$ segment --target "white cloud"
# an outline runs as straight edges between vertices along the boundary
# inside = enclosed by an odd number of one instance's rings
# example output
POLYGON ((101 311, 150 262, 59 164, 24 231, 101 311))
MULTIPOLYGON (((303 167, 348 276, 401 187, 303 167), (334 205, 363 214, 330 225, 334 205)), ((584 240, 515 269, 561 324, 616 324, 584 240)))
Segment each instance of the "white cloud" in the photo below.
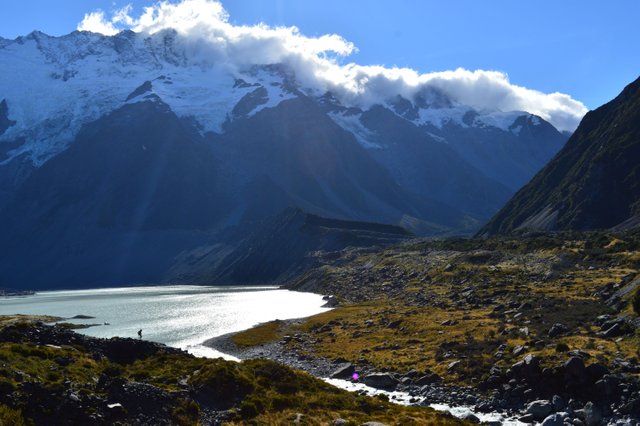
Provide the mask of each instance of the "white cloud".
POLYGON ((113 26, 113 22, 106 19, 103 11, 98 10, 84 15, 84 20, 76 27, 80 31, 88 31, 96 33, 100 33, 106 35, 114 35, 121 31, 113 26))
POLYGON ((512 84, 504 72, 479 70, 471 71, 463 69, 423 74, 407 68, 389 68, 381 66, 362 66, 354 63, 340 64, 339 58, 347 57, 356 50, 354 44, 335 34, 311 37, 303 36, 296 27, 271 27, 263 24, 248 26, 231 24, 223 6, 218 0, 182 0, 176 3, 161 1, 145 8, 140 17, 131 17, 131 6, 116 11, 108 20, 102 11, 88 13, 77 29, 112 35, 123 29, 152 34, 168 29, 176 30, 185 49, 189 49, 193 56, 227 64, 239 69, 252 65, 283 63, 293 70, 298 81, 306 87, 322 92, 330 90, 346 104, 357 105, 365 108, 399 94, 409 99, 430 88, 436 88, 455 101, 479 109, 498 109, 504 111, 523 110, 543 117, 561 130, 574 130, 587 109, 582 103, 565 94, 557 93, 548 94, 512 84))

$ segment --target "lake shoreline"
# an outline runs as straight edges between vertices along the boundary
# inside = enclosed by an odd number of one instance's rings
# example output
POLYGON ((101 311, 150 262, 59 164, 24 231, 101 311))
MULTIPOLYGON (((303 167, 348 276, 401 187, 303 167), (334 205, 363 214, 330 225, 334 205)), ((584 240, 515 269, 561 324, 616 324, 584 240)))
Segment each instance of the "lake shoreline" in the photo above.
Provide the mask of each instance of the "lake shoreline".
POLYGON ((222 286, 160 285, 162 286, 124 287, 40 292, 32 296, 21 298, 7 298, 0 300, 0 315, 13 315, 19 313, 30 315, 54 315, 78 328, 79 333, 94 337, 107 338, 116 336, 138 338, 138 331, 142 330, 143 339, 185 349, 197 355, 218 357, 216 351, 200 346, 202 342, 214 336, 250 328, 257 324, 280 318, 299 318, 324 311, 322 297, 312 293, 295 292, 276 286, 222 286), (79 329, 88 325, 93 327, 79 329))
MULTIPOLYGON (((363 390, 349 389, 349 384, 358 384, 358 381, 353 381, 348 377, 340 376, 344 386, 339 386, 335 383, 330 384, 354 392, 364 392, 370 395, 383 394, 388 396, 392 402, 408 405, 415 405, 427 407, 436 406, 438 411, 449 412, 461 418, 471 415, 482 418, 484 422, 488 418, 500 418, 501 424, 512 425, 523 424, 513 418, 520 413, 512 410, 496 411, 481 413, 475 412, 469 407, 483 403, 482 397, 474 395, 473 404, 464 404, 453 396, 464 395, 469 396, 470 389, 442 383, 432 383, 424 386, 430 386, 430 397, 426 398, 422 395, 402 386, 400 380, 394 389, 375 386, 367 386, 370 390, 363 390), (405 393, 404 397, 397 396, 405 393)), ((266 359, 278 362, 290 367, 304 371, 317 378, 330 382, 337 382, 333 379, 338 371, 350 365, 342 360, 331 360, 320 357, 311 357, 302 353, 304 349, 291 349, 286 346, 290 336, 285 336, 284 340, 278 340, 249 347, 241 347, 233 342, 233 337, 244 331, 239 331, 225 334, 206 340, 203 345, 233 356, 241 361, 252 359, 266 359)), ((302 324, 306 318, 301 318, 282 321, 284 326, 296 326, 302 324)), ((359 372, 361 377, 372 375, 387 374, 370 369, 359 372)))

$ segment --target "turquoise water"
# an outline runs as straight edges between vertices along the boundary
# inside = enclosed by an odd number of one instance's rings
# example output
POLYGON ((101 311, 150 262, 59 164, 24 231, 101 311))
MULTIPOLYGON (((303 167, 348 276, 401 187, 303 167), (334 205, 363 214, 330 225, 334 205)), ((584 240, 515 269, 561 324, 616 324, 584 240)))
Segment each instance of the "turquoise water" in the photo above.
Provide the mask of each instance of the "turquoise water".
POLYGON ((105 289, 38 292, 33 296, 0 298, 0 314, 43 314, 70 318, 76 315, 88 315, 96 318, 67 321, 80 324, 99 324, 77 332, 97 337, 137 337, 137 330, 142 329, 144 339, 184 349, 198 356, 233 358, 202 345, 203 341, 216 336, 249 328, 259 323, 277 319, 286 319, 310 316, 324 311, 322 297, 316 294, 295 292, 271 287, 238 287, 184 286, 173 286, 133 287, 105 289))

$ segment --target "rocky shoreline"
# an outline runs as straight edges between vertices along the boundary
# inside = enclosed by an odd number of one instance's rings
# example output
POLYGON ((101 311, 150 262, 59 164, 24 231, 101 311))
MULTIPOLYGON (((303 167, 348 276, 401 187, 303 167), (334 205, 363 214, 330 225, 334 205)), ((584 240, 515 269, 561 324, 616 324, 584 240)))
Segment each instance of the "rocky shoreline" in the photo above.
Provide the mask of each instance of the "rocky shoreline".
MULTIPOLYGON (((386 391, 395 391, 407 393, 411 396, 410 402, 427 407, 431 404, 444 404, 452 406, 472 406, 485 407, 485 412, 492 411, 499 411, 506 416, 514 416, 518 412, 508 409, 502 410, 491 407, 488 401, 477 395, 474 389, 444 384, 441 378, 436 375, 422 375, 418 372, 414 371, 402 376, 394 373, 376 371, 366 367, 358 368, 350 363, 340 359, 334 360, 302 354, 300 348, 291 349, 287 343, 294 341, 303 341, 301 336, 286 336, 281 340, 250 347, 240 347, 234 343, 232 338, 239 333, 230 333, 207 340, 204 345, 242 360, 253 359, 267 359, 282 363, 290 367, 302 370, 322 379, 328 378, 348 380, 362 383, 370 387, 386 391), (354 380, 354 373, 358 375, 358 379, 354 380)), ((281 321, 287 325, 292 326, 298 325, 303 321, 300 319, 281 321)))
MULTIPOLYGON (((608 368, 597 362, 584 366, 589 354, 577 352, 564 364, 552 369, 540 367, 540 358, 528 355, 505 371, 492 371, 489 378, 478 384, 478 388, 456 386, 444 383, 438 374, 412 371, 403 375, 391 372, 376 371, 366 367, 360 368, 341 359, 333 360, 302 354, 299 345, 292 349, 289 343, 293 341, 304 342, 305 336, 286 336, 281 340, 246 348, 237 346, 232 339, 236 332, 206 340, 205 345, 243 360, 258 358, 269 359, 307 372, 319 378, 334 378, 359 382, 376 389, 401 392, 409 394, 413 403, 420 405, 442 404, 452 407, 460 406, 471 407, 476 413, 497 413, 507 418, 516 418, 523 423, 540 423, 546 426, 562 425, 591 426, 606 424, 640 426, 640 383, 629 376, 609 373, 608 368), (358 378, 354 380, 354 372, 358 378)), ((283 321, 290 326, 300 325, 302 319, 283 321)), ((470 413, 463 418, 478 423, 478 417, 470 413)))

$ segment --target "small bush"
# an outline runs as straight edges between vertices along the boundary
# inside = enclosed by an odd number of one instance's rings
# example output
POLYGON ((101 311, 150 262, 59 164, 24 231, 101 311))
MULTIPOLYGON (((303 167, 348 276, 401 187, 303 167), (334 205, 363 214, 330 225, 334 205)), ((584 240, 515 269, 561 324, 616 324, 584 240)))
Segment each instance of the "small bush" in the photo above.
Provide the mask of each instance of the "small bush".
POLYGON ((103 372, 106 376, 113 377, 118 377, 122 375, 123 373, 123 369, 118 366, 114 365, 110 365, 105 368, 103 372))
POLYGON ((175 424, 180 425, 191 425, 196 424, 199 416, 200 408, 198 404, 194 400, 189 400, 179 399, 177 402, 177 406, 172 412, 172 416, 175 424))
POLYGON ((564 343, 560 342, 561 343, 557 343, 555 348, 556 352, 563 353, 569 351, 570 349, 568 345, 564 343))
POLYGON ((248 394, 255 389, 250 377, 240 370, 239 366, 232 363, 224 362, 226 363, 216 363, 208 365, 201 369, 199 373, 193 377, 192 383, 204 390, 207 395, 215 401, 224 405, 230 404, 234 401, 243 399, 248 394))
POLYGON ((7 426, 25 426, 25 422, 23 418, 20 410, 15 410, 5 405, 0 405, 0 425, 7 426))
POLYGON ((240 413, 243 419, 248 419, 256 417, 260 412, 254 401, 248 400, 244 400, 240 405, 240 413))
POLYGON ((639 286, 636 290, 632 299, 632 307, 636 314, 640 315, 640 288, 639 286))

